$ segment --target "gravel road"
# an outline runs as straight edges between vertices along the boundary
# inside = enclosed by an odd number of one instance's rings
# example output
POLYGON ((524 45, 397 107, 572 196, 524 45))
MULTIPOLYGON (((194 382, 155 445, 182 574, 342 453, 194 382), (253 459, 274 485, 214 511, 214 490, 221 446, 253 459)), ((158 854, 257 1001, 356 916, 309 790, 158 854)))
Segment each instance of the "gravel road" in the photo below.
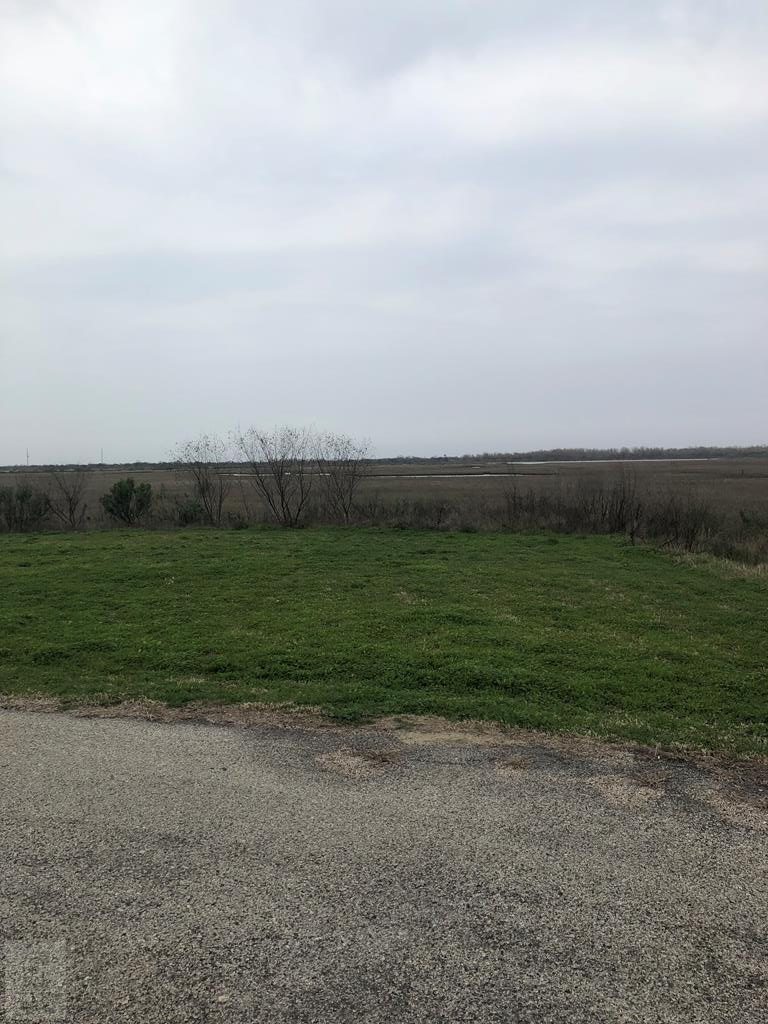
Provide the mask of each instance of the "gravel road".
POLYGON ((345 729, 273 720, 229 726, 4 710, 0 712, 0 933, 6 1021, 129 1022, 453 1022, 763 1024, 768 1018, 768 814, 759 772, 742 780, 714 765, 695 765, 595 743, 447 729, 435 724, 345 729))

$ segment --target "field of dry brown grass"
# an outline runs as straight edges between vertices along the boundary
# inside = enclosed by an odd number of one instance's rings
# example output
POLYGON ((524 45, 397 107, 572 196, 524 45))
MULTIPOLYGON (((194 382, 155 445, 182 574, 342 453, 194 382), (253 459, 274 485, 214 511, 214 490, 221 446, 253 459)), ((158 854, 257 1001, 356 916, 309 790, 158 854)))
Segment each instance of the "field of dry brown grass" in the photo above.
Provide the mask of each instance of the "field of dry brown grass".
MULTIPOLYGON (((742 509, 768 511, 768 458, 724 458, 701 460, 668 460, 586 463, 513 463, 490 460, 469 463, 459 460, 428 463, 377 462, 373 464, 360 492, 361 502, 376 500, 386 503, 400 500, 457 503, 499 501, 511 492, 553 494, 578 487, 606 484, 624 472, 634 475, 639 493, 658 495, 675 494, 702 500, 718 511, 736 514, 742 509)), ((87 500, 90 521, 95 523, 103 517, 98 500, 116 481, 127 476, 151 484, 157 501, 171 504, 190 490, 188 481, 171 468, 131 469, 93 467, 89 472, 87 500)), ((242 513, 245 503, 252 514, 259 515, 262 507, 251 486, 248 467, 232 467, 233 486, 227 501, 227 512, 242 513)), ((49 482, 47 471, 33 467, 25 471, 0 471, 0 487, 26 482, 44 488, 49 482)))
POLYGON ((768 506, 768 459, 715 459, 705 460, 635 462, 514 464, 487 461, 470 465, 463 463, 423 466, 377 465, 366 483, 366 491, 386 498, 444 498, 450 500, 476 497, 499 498, 509 491, 551 493, 576 486, 607 483, 623 472, 635 475, 639 491, 693 495, 720 510, 737 512, 742 508, 759 508, 768 506))

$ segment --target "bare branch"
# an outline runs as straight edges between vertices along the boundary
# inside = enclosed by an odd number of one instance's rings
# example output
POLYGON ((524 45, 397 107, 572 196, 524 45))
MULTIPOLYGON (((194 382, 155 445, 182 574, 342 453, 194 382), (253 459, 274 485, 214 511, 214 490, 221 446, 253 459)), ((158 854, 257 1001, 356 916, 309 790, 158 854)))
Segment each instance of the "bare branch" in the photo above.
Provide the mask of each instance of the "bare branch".
POLYGON ((293 527, 300 525, 307 512, 313 485, 312 473, 316 440, 314 432, 307 428, 281 427, 268 432, 253 428, 235 438, 237 446, 251 466, 253 486, 266 505, 273 518, 284 526, 293 527))
POLYGON ((76 530, 83 526, 87 509, 86 498, 89 480, 89 471, 84 469, 66 470, 52 467, 48 473, 48 485, 47 489, 49 510, 65 528, 76 530))
POLYGON ((227 466, 231 459, 231 453, 227 442, 214 435, 202 435, 198 438, 184 442, 177 447, 174 453, 174 460, 182 477, 191 485, 194 500, 199 503, 203 518, 211 525, 217 526, 221 524, 226 499, 231 489, 233 480, 232 475, 227 466))
POLYGON ((325 433, 318 438, 316 450, 316 460, 327 510, 333 518, 346 524, 350 522, 354 509, 357 492, 368 470, 369 443, 365 441, 360 443, 345 435, 341 434, 325 433))

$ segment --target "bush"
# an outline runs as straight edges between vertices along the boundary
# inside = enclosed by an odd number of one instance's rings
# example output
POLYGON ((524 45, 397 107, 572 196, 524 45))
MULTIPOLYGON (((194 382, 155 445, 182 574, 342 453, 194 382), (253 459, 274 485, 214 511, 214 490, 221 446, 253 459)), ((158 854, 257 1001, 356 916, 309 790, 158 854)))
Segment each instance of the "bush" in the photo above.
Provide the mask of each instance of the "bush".
POLYGON ((126 525, 131 526, 138 524, 149 515, 152 505, 152 486, 148 483, 142 483, 136 484, 132 478, 118 480, 112 487, 109 492, 101 497, 100 502, 105 512, 109 517, 126 525))
POLYGON ((235 530, 240 530, 249 528, 250 523, 246 515, 240 512, 230 512, 228 516, 228 523, 230 527, 235 530))
POLYGON ((225 502, 232 487, 233 477, 226 467, 231 458, 228 443, 214 435, 203 435, 195 440, 187 441, 177 447, 175 454, 179 475, 191 485, 192 495, 188 499, 190 509, 194 507, 200 510, 193 519, 181 520, 179 525, 190 525, 194 522, 205 522, 213 526, 221 525, 224 513, 225 502))
POLYGON ((691 494, 687 495, 671 494, 658 500, 650 505, 644 531, 646 538, 674 547, 690 551, 700 550, 708 539, 715 536, 722 527, 722 516, 718 516, 706 503, 691 494))
POLYGON ((43 525, 48 516, 50 509, 49 497, 45 491, 37 489, 25 482, 14 487, 0 488, 0 528, 8 532, 26 532, 38 529, 43 525))
POLYGON ((206 512, 202 505, 197 501, 191 498, 186 497, 182 499, 177 499, 173 506, 173 520, 174 524, 183 527, 202 524, 206 519, 206 512))
POLYGON ((80 529, 84 525, 87 509, 86 498, 89 476, 88 471, 81 469, 68 470, 64 467, 51 467, 48 476, 47 492, 50 513, 64 529, 80 529))

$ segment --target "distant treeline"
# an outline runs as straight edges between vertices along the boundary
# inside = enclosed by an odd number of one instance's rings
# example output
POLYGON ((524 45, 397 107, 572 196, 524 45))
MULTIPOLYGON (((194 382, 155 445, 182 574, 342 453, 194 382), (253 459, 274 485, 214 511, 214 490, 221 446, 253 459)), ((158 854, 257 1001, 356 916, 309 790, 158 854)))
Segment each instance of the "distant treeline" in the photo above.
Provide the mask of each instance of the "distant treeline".
MULTIPOLYGON (((768 458, 768 445, 748 446, 700 446, 681 448, 646 447, 596 448, 564 448, 518 452, 488 452, 476 454, 431 456, 400 456, 368 459, 369 465, 415 464, 419 465, 457 463, 462 464, 493 461, 510 462, 560 462, 597 460, 602 461, 625 461, 687 459, 768 458)), ((128 471, 171 470, 177 467, 176 461, 159 462, 135 461, 120 463, 101 463, 89 464, 90 468, 100 468, 105 470, 128 471)), ((0 472, 21 472, 27 469, 44 470, 53 468, 72 469, 82 468, 84 464, 57 464, 55 468, 45 463, 32 466, 19 465, 0 467, 0 472)), ((242 466, 243 462, 228 462, 221 465, 231 465, 233 469, 242 466)))
POLYGON ((459 462, 463 463, 496 461, 515 462, 558 462, 595 460, 604 461, 626 461, 698 458, 702 459, 768 457, 768 444, 742 447, 734 446, 727 447, 701 446, 682 448, 640 447, 605 448, 563 448, 522 452, 489 452, 459 456, 423 457, 399 456, 395 458, 374 460, 385 463, 412 463, 459 462))

